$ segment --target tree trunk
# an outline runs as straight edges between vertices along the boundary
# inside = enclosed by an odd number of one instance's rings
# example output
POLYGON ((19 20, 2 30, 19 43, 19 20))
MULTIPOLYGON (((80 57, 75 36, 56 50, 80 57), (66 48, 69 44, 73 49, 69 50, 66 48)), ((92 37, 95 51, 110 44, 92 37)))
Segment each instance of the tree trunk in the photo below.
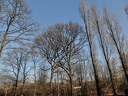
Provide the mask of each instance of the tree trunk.
POLYGON ((51 91, 50 96, 53 96, 53 85, 52 81, 53 81, 54 70, 52 68, 51 72, 50 85, 50 89, 51 91))
POLYGON ((17 94, 18 88, 17 90, 18 84, 18 80, 16 80, 15 83, 15 87, 14 91, 15 89, 14 93, 15 91, 15 96, 17 96, 17 94))
POLYGON ((35 55, 34 57, 34 96, 36 96, 37 87, 36 84, 36 66, 35 59, 35 55))
POLYGON ((70 96, 74 96, 74 86, 73 79, 70 75, 70 96))

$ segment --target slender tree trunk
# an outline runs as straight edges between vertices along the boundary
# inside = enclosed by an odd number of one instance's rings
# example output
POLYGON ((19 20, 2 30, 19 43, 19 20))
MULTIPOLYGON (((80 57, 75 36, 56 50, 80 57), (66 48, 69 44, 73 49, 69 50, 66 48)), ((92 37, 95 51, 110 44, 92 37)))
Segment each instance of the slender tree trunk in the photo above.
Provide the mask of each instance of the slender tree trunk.
MULTIPOLYGON (((100 96, 101 96, 101 94, 99 84, 98 76, 95 64, 93 63, 94 74, 95 81, 96 83, 97 95, 100 96)), ((91 61, 93 62, 93 60, 91 61)))
POLYGON ((22 89, 21 96, 23 96, 24 90, 24 85, 23 83, 22 89))
POLYGON ((74 96, 74 85, 72 76, 70 76, 70 96, 74 96))
POLYGON ((17 89, 18 85, 18 80, 16 80, 15 83, 15 89, 14 93, 15 91, 15 96, 17 96, 18 87, 17 89))
MULTIPOLYGON (((35 80, 34 80, 34 96, 36 96, 37 86, 36 86, 36 63, 34 62, 34 78, 35 80)), ((35 57, 35 56, 34 56, 35 57)), ((35 59, 35 58, 34 59, 35 59)))
POLYGON ((24 76, 23 80, 23 84, 22 89, 21 96, 23 96, 25 85, 25 81, 26 77, 24 76))
POLYGON ((108 61, 106 61, 109 72, 111 84, 112 84, 112 88, 114 96, 116 96, 117 95, 116 90, 114 86, 114 82, 111 70, 110 66, 108 61))
POLYGON ((52 69, 51 68, 51 73, 50 84, 50 88, 51 92, 50 96, 53 96, 53 85, 52 81, 53 81, 54 70, 52 69))
POLYGON ((59 96, 59 68, 57 68, 57 92, 58 96, 59 96))
POLYGON ((74 86, 73 75, 72 70, 71 57, 67 58, 69 59, 68 64, 70 71, 69 69, 69 73, 70 85, 70 96, 74 96, 75 95, 74 92, 74 86))
POLYGON ((14 88, 15 92, 15 96, 19 95, 18 94, 18 86, 19 74, 19 68, 18 71, 15 82, 15 90, 14 88))

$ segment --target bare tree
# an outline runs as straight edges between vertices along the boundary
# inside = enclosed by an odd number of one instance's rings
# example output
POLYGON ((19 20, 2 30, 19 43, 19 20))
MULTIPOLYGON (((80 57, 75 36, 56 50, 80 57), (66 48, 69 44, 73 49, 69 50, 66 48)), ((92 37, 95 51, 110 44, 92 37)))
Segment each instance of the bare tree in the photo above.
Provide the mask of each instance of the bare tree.
POLYGON ((89 46, 90 51, 90 55, 93 67, 94 72, 94 76, 97 90, 97 95, 100 96, 101 95, 99 83, 98 76, 97 68, 95 67, 97 67, 96 62, 97 64, 96 59, 96 57, 94 51, 94 46, 95 48, 94 43, 94 37, 95 33, 92 31, 94 31, 93 26, 92 16, 91 18, 92 14, 91 10, 88 6, 84 1, 81 1, 80 10, 80 14, 82 19, 83 19, 86 32, 85 34, 86 34, 89 46))
POLYGON ((53 88, 52 84, 54 73, 55 67, 56 69, 56 64, 57 54, 59 47, 58 43, 57 42, 58 37, 56 37, 56 35, 54 31, 56 31, 55 27, 50 27, 45 31, 47 32, 45 32, 40 36, 37 37, 35 41, 36 44, 41 56, 44 58, 45 58, 45 59, 50 66, 51 74, 50 80, 51 92, 51 96, 53 95, 53 91, 52 93, 53 88))
MULTIPOLYGON (((38 77, 40 78, 37 78, 37 87, 38 85, 37 89, 40 90, 40 91, 43 96, 47 96, 48 93, 49 95, 49 85, 47 81, 48 81, 48 73, 49 69, 48 71, 46 66, 48 65, 41 64, 39 69, 38 72, 38 77), (42 91, 43 89, 43 93, 42 91)), ((37 90, 36 89, 36 91, 37 91, 37 90)))
POLYGON ((35 22, 33 22, 30 16, 31 11, 25 1, 26 0, 5 0, 2 7, 1 11, 2 11, 0 15, 2 19, 0 23, 0 29, 1 27, 0 34, 0 57, 2 54, 3 50, 12 47, 10 48, 14 48, 14 44, 16 45, 15 48, 18 44, 22 44, 22 45, 26 43, 31 39, 33 39, 30 37, 34 35, 34 34, 38 29, 38 24, 35 22))
POLYGON ((17 96, 17 91, 19 76, 20 74, 22 61, 20 60, 21 58, 21 55, 15 52, 18 50, 14 50, 14 51, 16 54, 11 53, 7 53, 7 56, 9 57, 4 58, 4 61, 7 61, 5 63, 9 65, 12 69, 13 75, 14 73, 15 79, 14 81, 15 83, 14 82, 15 86, 14 84, 15 89, 14 87, 15 96, 17 96), (13 55, 13 56, 12 57, 12 55, 13 55), (15 58, 15 59, 14 60, 14 58, 15 58), (19 58, 19 57, 20 57, 20 58, 19 58))
POLYGON ((124 46, 124 38, 121 27, 119 24, 119 22, 117 18, 113 15, 109 14, 110 13, 106 10, 108 9, 104 9, 104 22, 107 29, 106 28, 107 32, 111 38, 111 39, 113 42, 113 43, 115 46, 117 50, 117 52, 119 56, 119 58, 121 62, 124 73, 124 74, 126 78, 127 84, 128 82, 128 75, 126 71, 126 66, 125 68, 126 62, 125 63, 124 53, 125 53, 123 49, 125 48, 123 48, 124 46))
POLYGON ((18 48, 20 49, 15 49, 12 51, 11 52, 7 52, 6 58, 5 56, 4 59, 3 59, 6 65, 7 64, 9 68, 10 66, 10 73, 11 71, 14 75, 14 79, 15 77, 14 82, 14 88, 15 96, 19 95, 18 94, 17 91, 18 93, 18 86, 19 78, 22 74, 23 76, 23 86, 25 84, 26 78, 28 75, 29 70, 30 71, 28 67, 27 69, 28 65, 27 67, 28 63, 27 61, 28 59, 28 54, 25 50, 24 48, 18 48))
POLYGON ((30 51, 31 59, 33 64, 34 74, 34 96, 36 96, 37 90, 37 65, 40 60, 39 59, 39 55, 38 57, 39 53, 38 55, 35 43, 31 46, 30 47, 30 51))
POLYGON ((29 64, 30 60, 30 54, 29 50, 25 49, 26 48, 22 48, 19 50, 19 54, 21 50, 21 54, 22 54, 24 55, 20 58, 22 59, 21 70, 20 72, 22 76, 22 83, 23 85, 21 95, 23 96, 24 92, 25 84, 28 76, 30 72, 33 68, 32 69, 32 65, 29 64))
POLYGON ((92 9, 92 11, 94 23, 96 30, 98 37, 97 35, 99 43, 102 50, 102 52, 104 56, 105 61, 107 65, 108 70, 110 77, 111 85, 112 83, 113 94, 116 96, 116 90, 115 92, 113 77, 112 72, 110 66, 110 58, 109 58, 111 53, 109 54, 108 50, 109 52, 109 45, 107 45, 111 42, 107 43, 106 40, 110 38, 106 38, 107 35, 104 31, 105 29, 103 25, 102 18, 101 20, 100 15, 97 9, 96 10, 96 6, 93 5, 91 9, 92 9))
POLYGON ((84 42, 85 41, 83 37, 84 37, 83 31, 82 27, 77 24, 73 23, 68 23, 70 24, 65 24, 63 28, 62 27, 62 31, 60 31, 58 36, 59 38, 58 44, 59 43, 61 47, 61 52, 57 54, 59 59, 58 63, 60 64, 60 67, 64 69, 64 70, 67 74, 69 78, 70 84, 70 95, 73 96, 74 94, 74 86, 73 71, 74 64, 76 64, 78 62, 76 58, 77 55, 80 54, 80 50, 82 49, 84 42))
MULTIPOLYGON (((70 82, 70 95, 73 95, 73 87, 74 89, 73 80, 73 75, 72 70, 75 59, 73 62, 73 57, 80 52, 80 50, 84 41, 81 34, 83 32, 82 27, 81 28, 78 24, 72 23, 68 23, 70 24, 55 24, 54 26, 50 27, 46 31, 43 35, 44 36, 39 36, 42 37, 35 42, 39 45, 38 46, 45 57, 48 61, 51 66, 51 76, 53 76, 54 70, 58 65, 65 70, 66 73, 68 74, 70 82)), ((54 77, 51 77, 51 81, 52 79, 54 77)))

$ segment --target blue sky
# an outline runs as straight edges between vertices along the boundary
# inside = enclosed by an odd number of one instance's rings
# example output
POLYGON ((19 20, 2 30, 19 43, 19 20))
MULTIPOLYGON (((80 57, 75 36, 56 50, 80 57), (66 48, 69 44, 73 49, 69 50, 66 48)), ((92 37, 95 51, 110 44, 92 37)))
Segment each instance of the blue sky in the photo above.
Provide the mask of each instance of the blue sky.
MULTIPOLYGON (((32 17, 35 21, 36 20, 41 23, 42 27, 44 28, 48 26, 52 25, 56 23, 66 23, 70 21, 77 22, 81 25, 83 25, 82 19, 80 18, 79 11, 79 1, 81 0, 27 0, 28 5, 29 5, 32 10, 32 17)), ((108 8, 109 12, 110 12, 116 15, 119 20, 121 25, 122 25, 123 29, 123 30, 127 35, 128 33, 126 32, 128 29, 128 20, 126 15, 124 11, 124 8, 127 3, 128 5, 128 0, 86 0, 86 1, 89 5, 94 4, 96 4, 99 10, 102 11, 102 9, 104 6, 108 8)))

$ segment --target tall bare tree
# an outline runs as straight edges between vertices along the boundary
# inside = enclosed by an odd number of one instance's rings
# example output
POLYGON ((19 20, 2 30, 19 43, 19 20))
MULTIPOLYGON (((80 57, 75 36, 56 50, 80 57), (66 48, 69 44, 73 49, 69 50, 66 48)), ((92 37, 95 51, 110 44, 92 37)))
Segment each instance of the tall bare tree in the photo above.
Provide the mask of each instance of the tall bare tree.
POLYGON ((93 18, 94 22, 93 22, 95 26, 96 30, 98 37, 97 35, 99 43, 102 50, 103 55, 106 63, 107 65, 108 71, 110 76, 110 80, 112 85, 113 93, 115 96, 117 95, 115 90, 114 85, 113 77, 110 65, 110 60, 109 56, 110 58, 109 49, 109 45, 108 45, 110 42, 107 43, 108 40, 106 39, 110 39, 106 37, 108 37, 106 33, 105 32, 104 33, 105 29, 103 25, 102 18, 101 20, 100 14, 95 5, 93 5, 91 9, 92 9, 92 12, 93 16, 92 14, 93 18))
POLYGON ((0 57, 2 54, 3 50, 8 48, 9 47, 14 48, 14 44, 16 45, 15 47, 19 44, 25 44, 28 40, 32 39, 31 36, 33 36, 36 31, 37 31, 38 27, 38 26, 37 22, 33 22, 33 20, 32 20, 30 15, 31 11, 25 1, 26 0, 5 0, 2 7, 0 16, 2 19, 0 23, 0 29, 1 27, 0 34, 0 57))
POLYGON ((21 71, 20 72, 22 76, 22 83, 23 85, 21 95, 23 96, 24 92, 25 84, 27 80, 28 74, 29 76, 30 71, 32 71, 33 67, 32 69, 33 66, 29 64, 30 60, 30 54, 29 50, 25 48, 21 48, 21 50, 20 48, 18 52, 24 55, 21 57, 22 62, 21 67, 21 71))
POLYGON ((70 84, 70 95, 73 96, 74 94, 74 85, 73 74, 73 70, 74 64, 76 64, 78 62, 76 58, 77 55, 81 53, 80 52, 82 48, 85 41, 84 37, 83 39, 84 36, 82 27, 77 24, 70 22, 72 23, 66 24, 65 24, 62 30, 64 31, 60 31, 59 36, 59 41, 58 41, 61 47, 61 50, 63 50, 59 53, 58 54, 59 62, 58 63, 60 64, 61 68, 63 68, 67 74, 69 78, 70 84))
POLYGON ((50 27, 45 31, 47 32, 45 32, 41 35, 36 38, 35 42, 39 51, 41 56, 44 58, 45 58, 45 59, 50 66, 51 75, 50 79, 51 91, 51 96, 53 95, 53 91, 52 93, 53 88, 52 83, 53 81, 54 71, 56 67, 57 51, 58 53, 59 47, 58 42, 57 41, 58 37, 56 37, 56 35, 54 31, 58 31, 54 28, 56 27, 50 27))
POLYGON ((39 53, 38 55, 35 43, 32 45, 30 45, 30 53, 31 57, 30 55, 33 65, 34 73, 34 96, 36 96, 37 90, 37 66, 39 65, 37 65, 40 60, 39 59, 39 55, 38 57, 39 53), (37 58, 38 58, 38 59, 37 60, 37 58))
POLYGON ((119 22, 117 18, 113 15, 108 12, 107 9, 104 9, 104 22, 107 29, 106 28, 107 32, 111 38, 111 39, 113 42, 113 43, 115 46, 117 50, 118 56, 119 54, 119 58, 121 62, 121 63, 124 73, 124 74, 126 78, 127 84, 128 82, 128 73, 126 71, 126 67, 125 66, 126 64, 124 56, 125 53, 123 49, 124 45, 123 46, 124 42, 124 38, 121 27, 119 24, 119 22))
MULTIPOLYGON (((44 36, 40 36, 41 38, 36 40, 36 42, 41 51, 50 64, 51 66, 51 76, 53 76, 53 72, 55 68, 59 66, 59 67, 63 68, 68 75, 69 76, 70 86, 70 95, 72 96, 73 94, 74 85, 73 84, 73 74, 72 70, 75 59, 74 58, 74 56, 79 53, 81 48, 84 41, 82 37, 83 36, 82 33, 83 32, 82 27, 81 27, 77 24, 71 22, 67 24, 55 24, 54 26, 50 27, 46 31, 43 35, 44 36), (73 62, 73 58, 74 60, 73 62)), ((52 80, 53 77, 51 77, 52 80)))
POLYGON ((5 63, 6 64, 10 67, 10 71, 14 74, 14 79, 15 77, 14 84, 15 84, 14 87, 14 92, 15 96, 19 95, 18 94, 17 91, 18 93, 18 84, 19 78, 21 75, 21 71, 23 75, 23 85, 25 83, 26 79, 27 76, 29 71, 27 71, 27 66, 26 66, 28 58, 28 55, 26 51, 25 52, 23 47, 23 49, 21 48, 19 49, 14 49, 13 51, 9 52, 7 52, 7 54, 5 58, 3 59, 5 63), (22 70, 23 68, 23 72, 22 70))
POLYGON ((93 68, 95 81, 97 90, 97 95, 100 96, 101 95, 99 83, 98 77, 97 66, 96 57, 94 49, 95 45, 93 44, 95 44, 94 39, 95 33, 94 32, 95 30, 93 28, 93 24, 92 15, 93 15, 90 8, 89 7, 85 2, 85 1, 82 0, 80 6, 80 10, 79 8, 81 17, 82 18, 84 22, 85 30, 86 32, 85 33, 87 37, 89 47, 90 51, 90 55, 93 68))

